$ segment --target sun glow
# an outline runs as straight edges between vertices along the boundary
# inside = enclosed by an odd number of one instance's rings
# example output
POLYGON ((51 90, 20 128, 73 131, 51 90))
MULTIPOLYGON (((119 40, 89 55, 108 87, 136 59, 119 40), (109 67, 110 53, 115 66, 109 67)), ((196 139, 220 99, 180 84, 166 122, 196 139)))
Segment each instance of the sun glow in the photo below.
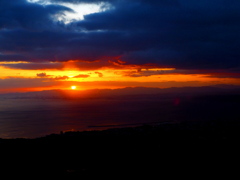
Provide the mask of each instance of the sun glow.
POLYGON ((71 86, 72 91, 73 90, 76 90, 78 88, 75 86, 71 86))
POLYGON ((94 89, 112 89, 128 87, 135 87, 139 86, 144 87, 157 87, 164 88, 190 86, 205 86, 217 84, 229 84, 240 85, 239 78, 235 78, 225 74, 223 74, 221 78, 221 73, 215 75, 198 73, 200 74, 194 73, 184 74, 179 70, 172 68, 148 68, 144 67, 142 68, 138 66, 134 67, 129 66, 117 68, 107 64, 106 67, 99 68, 95 63, 74 62, 72 61, 66 62, 59 66, 59 62, 55 63, 34 63, 21 61, 11 62, 4 62, 0 62, 0 93, 13 92, 17 92, 38 91, 56 89, 70 90, 71 94, 76 94, 79 90, 94 89))

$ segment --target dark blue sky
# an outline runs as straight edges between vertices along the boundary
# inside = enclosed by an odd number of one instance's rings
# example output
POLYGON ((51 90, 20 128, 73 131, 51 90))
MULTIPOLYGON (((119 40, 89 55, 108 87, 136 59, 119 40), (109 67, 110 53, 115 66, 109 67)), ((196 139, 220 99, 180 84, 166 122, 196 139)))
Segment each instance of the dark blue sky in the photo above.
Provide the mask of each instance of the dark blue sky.
POLYGON ((118 57, 129 64, 142 64, 154 63, 161 67, 173 67, 179 69, 209 69, 213 70, 220 69, 231 72, 240 72, 240 53, 239 49, 240 35, 240 0, 234 0, 132 0, 50 0, 56 4, 49 4, 30 3, 25 0, 0 0, 0 61, 27 61, 31 62, 81 60, 87 61, 106 60, 110 60, 118 57), (57 4, 58 2, 78 3, 108 3, 109 8, 103 11, 91 14, 85 15, 84 20, 77 20, 67 24, 61 21, 56 20, 56 17, 73 10, 62 4, 57 4))

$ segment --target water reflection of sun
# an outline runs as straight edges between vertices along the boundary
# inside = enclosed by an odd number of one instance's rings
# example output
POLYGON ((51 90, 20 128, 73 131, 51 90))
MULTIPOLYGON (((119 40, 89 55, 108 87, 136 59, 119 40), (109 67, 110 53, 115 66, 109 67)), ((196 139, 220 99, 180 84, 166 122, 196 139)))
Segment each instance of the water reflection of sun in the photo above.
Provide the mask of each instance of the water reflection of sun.
POLYGON ((75 86, 71 86, 72 91, 73 90, 76 90, 77 87, 75 86))

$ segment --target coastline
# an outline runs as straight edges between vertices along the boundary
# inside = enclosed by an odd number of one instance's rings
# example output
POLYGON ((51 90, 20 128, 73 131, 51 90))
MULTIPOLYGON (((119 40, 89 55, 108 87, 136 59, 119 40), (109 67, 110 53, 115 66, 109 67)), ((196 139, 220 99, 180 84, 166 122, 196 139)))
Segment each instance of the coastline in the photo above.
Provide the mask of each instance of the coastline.
POLYGON ((186 175, 186 169, 193 171, 199 171, 206 174, 213 165, 221 168, 226 167, 233 164, 226 163, 225 161, 229 161, 238 154, 240 135, 239 130, 240 126, 240 122, 227 120, 229 121, 195 122, 185 122, 172 124, 152 125, 147 125, 135 127, 121 128, 113 128, 101 131, 67 132, 60 134, 52 134, 44 137, 33 139, 0 139, 1 151, 7 158, 4 164, 11 162, 11 169, 6 166, 1 169, 1 173, 16 171, 23 176, 29 175, 33 173, 41 175, 51 175, 57 177, 75 178, 86 177, 93 177, 97 175, 101 177, 109 176, 109 172, 122 175, 133 174, 140 177, 144 174, 154 175, 158 177, 168 172, 178 171, 186 175))

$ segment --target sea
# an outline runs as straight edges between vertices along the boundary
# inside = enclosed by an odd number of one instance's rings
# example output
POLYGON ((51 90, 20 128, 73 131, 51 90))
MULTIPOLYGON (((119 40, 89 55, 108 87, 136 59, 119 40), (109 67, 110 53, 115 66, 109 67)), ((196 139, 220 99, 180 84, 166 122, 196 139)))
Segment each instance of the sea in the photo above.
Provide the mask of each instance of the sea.
POLYGON ((141 101, 143 100, 115 99, 79 99, 75 100, 69 99, 12 99, 0 98, 0 138, 33 138, 42 137, 51 134, 57 134, 61 132, 72 131, 82 131, 101 130, 105 129, 135 126, 146 124, 165 123, 170 120, 171 113, 167 113, 172 109, 168 107, 172 104, 170 103, 149 100, 141 101))
MULTIPOLYGON (((156 125, 178 123, 188 121, 220 121, 240 120, 239 108, 240 106, 240 91, 236 91, 229 93, 216 93, 215 89, 211 90, 210 94, 202 93, 204 89, 197 89, 200 93, 179 93, 179 89, 174 90, 174 93, 170 94, 161 93, 130 95, 118 95, 110 96, 99 96, 82 98, 68 98, 61 95, 57 97, 53 96, 45 96, 33 94, 17 95, 0 95, 0 138, 8 139, 11 138, 34 138, 43 137, 52 134, 57 134, 69 131, 85 131, 102 130, 112 128, 116 128, 131 127, 149 124, 156 125)), ((50 94, 56 94, 55 91, 50 94)))

